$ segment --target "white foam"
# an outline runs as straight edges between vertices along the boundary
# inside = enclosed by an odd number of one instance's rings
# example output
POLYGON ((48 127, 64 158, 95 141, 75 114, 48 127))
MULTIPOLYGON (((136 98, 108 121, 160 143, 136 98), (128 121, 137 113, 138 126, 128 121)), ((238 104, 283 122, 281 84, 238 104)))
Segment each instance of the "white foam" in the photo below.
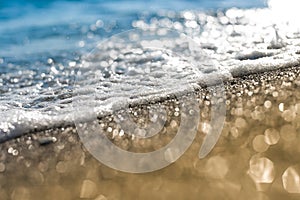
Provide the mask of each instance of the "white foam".
MULTIPOLYGON (((75 106, 82 106, 82 115, 74 117, 88 118, 90 113, 83 108, 92 106, 94 111, 101 115, 123 108, 132 103, 149 102, 154 99, 160 99, 172 94, 177 95, 191 91, 202 84, 212 84, 219 80, 223 80, 249 73, 275 69, 299 64, 300 38, 300 32, 288 24, 289 18, 278 21, 274 17, 276 6, 271 9, 253 9, 247 10, 231 9, 223 13, 219 12, 216 17, 200 12, 184 12, 170 16, 160 13, 161 18, 154 18, 148 22, 140 19, 132 23, 139 31, 134 34, 121 35, 100 44, 97 49, 90 54, 84 55, 79 65, 72 63, 72 68, 79 69, 77 76, 75 100, 79 103, 75 106), (178 29, 193 40, 182 40, 182 33, 169 32, 165 27, 178 29), (153 38, 143 35, 152 33, 153 38), (130 46, 126 40, 131 41, 130 46), (156 47, 151 49, 148 45, 156 47)), ((67 92, 54 84, 51 92, 41 89, 32 94, 43 109, 25 108, 15 105, 6 106, 9 98, 1 98, 0 134, 2 138, 12 137, 28 132, 72 124, 73 118, 72 97, 63 97, 67 92), (55 102, 46 98, 54 95, 55 102)), ((5 94, 17 102, 19 96, 12 92, 5 94)), ((53 76, 61 76, 60 71, 55 68, 53 76)), ((23 96, 24 102, 33 101, 27 96, 23 96)), ((14 90, 20 92, 29 89, 25 87, 14 90)), ((65 79, 70 80, 74 74, 70 73, 65 79)))

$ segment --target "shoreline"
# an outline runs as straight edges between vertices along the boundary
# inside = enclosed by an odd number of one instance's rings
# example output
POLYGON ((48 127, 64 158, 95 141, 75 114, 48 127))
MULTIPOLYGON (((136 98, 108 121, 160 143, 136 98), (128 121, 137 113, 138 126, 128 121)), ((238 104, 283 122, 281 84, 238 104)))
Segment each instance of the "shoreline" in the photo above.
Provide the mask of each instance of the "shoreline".
MULTIPOLYGON (((233 79, 225 83, 227 112, 222 134, 217 144, 205 159, 198 159, 198 154, 206 129, 204 124, 208 122, 210 109, 208 93, 204 92, 201 96, 203 101, 200 106, 202 119, 194 142, 179 160, 167 167, 158 171, 139 175, 121 172, 108 168, 93 158, 85 149, 80 141, 75 129, 71 127, 24 135, 24 136, 1 143, 0 166, 0 193, 5 199, 11 197, 22 197, 22 199, 38 199, 47 194, 49 199, 57 198, 72 199, 81 197, 91 199, 103 198, 112 199, 131 199, 135 197, 146 199, 153 195, 159 199, 190 195, 191 199, 205 198, 218 198, 226 195, 229 199, 242 198, 246 199, 267 197, 271 199, 299 197, 298 190, 292 189, 299 186, 293 181, 293 177, 300 176, 297 166, 300 161, 297 155, 300 151, 298 147, 300 124, 296 122, 299 117, 296 112, 300 101, 300 91, 296 91, 300 84, 300 70, 298 66, 253 74, 233 79), (134 190, 130 185, 144 182, 144 187, 134 190), (260 170, 265 170, 271 172, 262 177, 264 171, 260 170), (190 188, 189 184, 194 184, 195 188, 190 188), (295 174, 291 175, 291 170, 295 170, 295 174)), ((169 117, 164 128, 158 136, 144 140, 137 140, 125 135, 113 137, 114 124, 103 121, 107 136, 119 147, 132 152, 146 152, 161 148, 171 140, 180 125, 179 117, 174 116, 174 105, 168 112, 169 117), (106 128, 112 127, 112 132, 106 128)))
MULTIPOLYGON (((268 74, 277 73, 283 71, 289 71, 289 69, 297 68, 300 64, 300 60, 298 61, 294 61, 281 66, 279 65, 276 67, 262 68, 258 65, 252 69, 248 67, 244 68, 243 71, 239 70, 238 73, 234 67, 230 72, 230 76, 222 74, 216 75, 219 78, 216 78, 212 81, 206 80, 197 82, 199 88, 194 88, 194 90, 189 91, 185 91, 178 94, 165 95, 165 97, 156 97, 155 99, 147 100, 141 100, 134 102, 129 103, 129 105, 118 108, 113 113, 109 112, 105 112, 96 117, 99 119, 106 118, 116 113, 121 112, 125 109, 129 107, 135 107, 151 105, 165 102, 173 98, 169 96, 184 97, 189 94, 193 93, 200 94, 205 92, 205 88, 218 86, 220 83, 226 87, 237 80, 246 78, 248 76, 256 76, 254 75, 260 76, 266 73, 268 74)), ((74 122, 66 121, 57 124, 52 127, 43 126, 33 131, 27 131, 23 132, 18 129, 15 132, 7 134, 8 133, 2 133, 0 137, 0 144, 10 140, 12 140, 29 134, 33 134, 41 132, 45 132, 53 130, 53 131, 58 130, 62 128, 75 128, 74 122)))

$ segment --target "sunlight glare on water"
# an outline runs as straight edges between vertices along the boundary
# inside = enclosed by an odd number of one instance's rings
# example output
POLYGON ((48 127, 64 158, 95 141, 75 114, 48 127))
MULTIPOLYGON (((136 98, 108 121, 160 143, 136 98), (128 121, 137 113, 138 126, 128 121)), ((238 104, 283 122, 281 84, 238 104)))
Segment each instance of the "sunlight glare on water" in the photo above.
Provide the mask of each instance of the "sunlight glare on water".
POLYGON ((300 26, 299 22, 300 14, 299 10, 300 6, 300 1, 296 0, 269 0, 268 3, 268 5, 272 12, 272 18, 283 23, 288 23, 289 27, 295 29, 300 30, 300 26))

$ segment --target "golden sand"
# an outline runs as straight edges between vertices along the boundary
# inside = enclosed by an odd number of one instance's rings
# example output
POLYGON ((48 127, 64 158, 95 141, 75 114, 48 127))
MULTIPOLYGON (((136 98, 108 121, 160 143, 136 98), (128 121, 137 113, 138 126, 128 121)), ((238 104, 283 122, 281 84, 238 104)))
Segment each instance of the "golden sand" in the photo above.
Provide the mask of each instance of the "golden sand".
MULTIPOLYGON (((201 114, 201 120, 195 141, 182 157, 169 166, 158 171, 142 174, 130 174, 111 169, 102 164, 92 157, 83 147, 73 126, 31 134, 0 144, 0 199, 27 200, 43 199, 47 200, 58 199, 128 200, 137 199, 250 199, 257 200, 300 199, 300 93, 298 89, 300 85, 300 71, 297 66, 284 69, 239 77, 225 83, 227 112, 226 119, 220 139, 210 154, 203 159, 198 158, 199 150, 208 127, 207 121, 210 117, 210 110, 209 93, 204 90, 198 91, 201 114)), ((147 139, 132 138, 129 134, 119 129, 108 119, 114 116, 103 118, 99 122, 106 132, 108 137, 118 146, 128 151, 137 152, 149 152, 160 148, 169 142, 175 135, 180 123, 176 101, 170 100, 164 103, 169 106, 167 122, 159 134, 147 139)), ((142 124, 148 120, 146 111, 141 107, 134 107, 131 111, 135 120, 142 124)), ((168 155, 172 160, 172 151, 168 155)))

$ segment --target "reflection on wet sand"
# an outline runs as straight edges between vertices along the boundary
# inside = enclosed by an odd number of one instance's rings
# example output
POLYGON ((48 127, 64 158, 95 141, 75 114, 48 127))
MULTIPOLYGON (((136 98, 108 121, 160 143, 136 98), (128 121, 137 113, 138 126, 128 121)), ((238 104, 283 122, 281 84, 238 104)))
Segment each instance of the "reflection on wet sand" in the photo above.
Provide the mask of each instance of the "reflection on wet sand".
MULTIPOLYGON (((263 200, 274 199, 297 199, 300 195, 300 160, 298 154, 300 150, 299 145, 300 92, 296 89, 300 86, 299 68, 294 67, 236 78, 225 83, 227 98, 226 97, 227 112, 226 121, 220 139, 211 153, 203 159, 198 158, 199 149, 209 125, 210 109, 209 93, 204 89, 197 92, 201 114, 201 120, 195 141, 183 156, 171 165, 158 171, 142 174, 131 174, 110 169, 96 160, 82 147, 75 129, 71 127, 45 131, 41 133, 30 134, 1 144, 0 163, 0 193, 1 199, 25 200, 34 199, 93 199, 97 200, 114 199, 257 199, 263 200)), ((171 140, 180 125, 178 110, 175 100, 169 100, 164 103, 169 106, 167 112, 168 119, 160 133, 152 137, 145 139, 132 138, 130 134, 119 129, 109 120, 110 116, 99 121, 109 138, 118 146, 128 151, 139 152, 146 152, 161 148, 171 140)), ((144 107, 134 108, 129 112, 135 113, 133 119, 149 120, 145 115, 144 107)))

